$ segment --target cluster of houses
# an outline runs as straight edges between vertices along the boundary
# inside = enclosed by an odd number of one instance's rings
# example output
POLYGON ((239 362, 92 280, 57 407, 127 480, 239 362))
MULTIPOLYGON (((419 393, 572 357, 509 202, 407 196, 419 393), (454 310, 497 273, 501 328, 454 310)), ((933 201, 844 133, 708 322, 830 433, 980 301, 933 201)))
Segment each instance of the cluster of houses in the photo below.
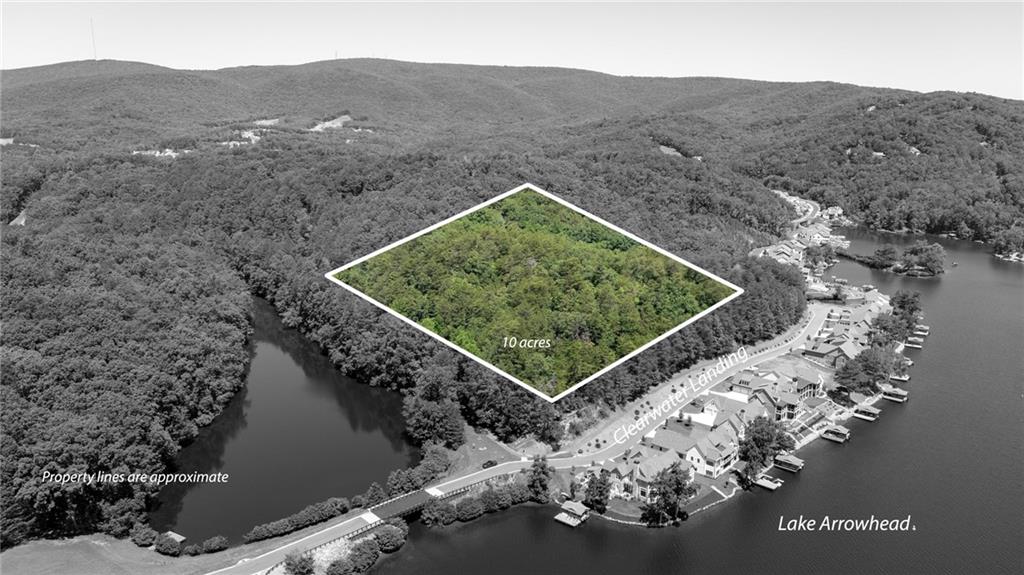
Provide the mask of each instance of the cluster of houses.
POLYGON ((612 484, 611 495, 628 500, 650 501, 652 486, 659 472, 677 463, 693 479, 698 475, 711 480, 719 479, 738 463, 739 445, 751 420, 760 416, 785 423, 795 420, 799 414, 824 402, 824 379, 811 367, 794 362, 785 362, 769 369, 755 366, 732 376, 702 395, 698 396, 670 416, 661 426, 645 435, 640 444, 615 460, 609 470, 612 484))
MULTIPOLYGON (((841 291, 842 304, 829 312, 820 330, 796 351, 765 367, 755 365, 731 376, 677 410, 661 425, 644 436, 639 444, 604 468, 610 472, 612 497, 649 502, 658 472, 677 464, 693 479, 700 477, 713 481, 728 473, 739 461, 739 446, 751 421, 760 416, 782 423, 799 443, 832 424, 838 406, 828 399, 824 372, 839 369, 869 346, 870 331, 877 316, 891 309, 888 297, 869 286, 858 288, 835 282, 827 284, 821 280, 822 266, 811 269, 805 264, 804 253, 809 246, 849 247, 843 236, 833 236, 827 221, 843 221, 842 209, 828 208, 813 221, 797 227, 784 242, 752 251, 751 256, 772 258, 783 263, 795 265, 804 272, 809 292, 816 288, 841 291)), ((787 196, 802 214, 811 208, 810 204, 787 196)), ((578 480, 585 483, 588 473, 577 475, 578 480)))
MULTIPOLYGON (((781 263, 794 266, 800 269, 804 276, 809 295, 831 293, 834 287, 820 279, 825 269, 835 261, 829 262, 818 261, 813 263, 806 261, 805 252, 811 246, 831 246, 836 249, 849 247, 850 243, 844 236, 832 234, 831 223, 840 224, 849 222, 843 215, 842 209, 838 207, 831 207, 818 213, 817 217, 795 227, 784 241, 769 246, 756 248, 748 254, 753 257, 768 257, 781 263)), ((776 192, 796 207, 803 217, 812 205, 807 201, 792 197, 782 192, 776 192)))
POLYGON ((865 291, 853 290, 847 300, 847 304, 856 304, 857 307, 843 307, 834 309, 829 312, 819 332, 804 346, 803 354, 806 359, 833 369, 841 369, 843 365, 870 346, 869 340, 874 321, 878 316, 891 310, 888 296, 874 290, 865 291))
MULTIPOLYGON (((838 306, 829 312, 820 330, 798 350, 764 366, 754 365, 731 376, 677 410, 661 426, 645 435, 639 445, 613 461, 610 468, 611 496, 628 500, 649 501, 652 495, 652 486, 659 472, 677 463, 693 480, 699 476, 712 480, 720 478, 736 466, 740 441, 744 440, 746 427, 755 417, 764 416, 785 426, 799 442, 819 427, 830 424, 837 406, 827 398, 828 383, 823 373, 841 368, 845 363, 866 349, 875 318, 890 309, 888 297, 874 290, 858 292, 854 298, 856 307, 838 306)), ((586 481, 584 472, 578 479, 586 481)))

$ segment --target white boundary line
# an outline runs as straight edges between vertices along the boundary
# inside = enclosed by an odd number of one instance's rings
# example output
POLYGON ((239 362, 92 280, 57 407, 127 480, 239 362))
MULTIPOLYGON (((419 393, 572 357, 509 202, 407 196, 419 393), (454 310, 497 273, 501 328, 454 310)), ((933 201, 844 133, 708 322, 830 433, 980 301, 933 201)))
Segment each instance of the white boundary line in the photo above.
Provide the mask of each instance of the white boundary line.
POLYGON ((359 297, 497 373, 521 386, 541 398, 553 403, 623 363, 743 294, 744 290, 728 281, 586 211, 534 185, 526 183, 395 242, 324 274, 326 278, 359 297), (725 298, 588 377, 553 397, 547 395, 461 347, 424 327, 364 293, 336 278, 335 274, 357 265, 380 254, 420 237, 454 221, 504 199, 514 194, 527 189, 534 191, 655 251, 685 266, 701 273, 733 289, 734 293, 725 298))

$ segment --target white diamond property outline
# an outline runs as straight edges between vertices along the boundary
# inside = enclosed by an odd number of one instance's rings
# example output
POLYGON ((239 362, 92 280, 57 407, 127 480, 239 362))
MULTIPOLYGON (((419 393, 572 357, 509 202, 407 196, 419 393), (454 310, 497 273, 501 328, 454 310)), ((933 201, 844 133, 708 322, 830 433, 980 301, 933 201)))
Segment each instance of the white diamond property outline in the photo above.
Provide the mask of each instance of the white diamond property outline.
POLYGON ((400 320, 475 361, 540 397, 552 403, 559 400, 689 325, 707 315, 743 294, 744 290, 740 287, 641 238, 606 221, 532 184, 526 183, 395 242, 374 251, 325 274, 327 279, 400 320), (678 325, 553 397, 547 395, 463 348, 426 328, 366 294, 336 278, 336 274, 428 233, 510 196, 527 189, 534 191, 655 251, 679 263, 703 274, 731 288, 733 293, 678 325))

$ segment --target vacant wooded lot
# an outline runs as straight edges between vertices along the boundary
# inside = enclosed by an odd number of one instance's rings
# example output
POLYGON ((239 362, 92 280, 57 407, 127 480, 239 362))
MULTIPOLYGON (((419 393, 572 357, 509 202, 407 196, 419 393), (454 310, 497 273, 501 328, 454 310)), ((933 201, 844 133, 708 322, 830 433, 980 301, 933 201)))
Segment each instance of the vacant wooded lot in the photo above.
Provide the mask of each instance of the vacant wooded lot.
POLYGON ((553 397, 732 294, 735 290, 528 187, 443 226, 339 272, 334 277, 545 394, 553 397))

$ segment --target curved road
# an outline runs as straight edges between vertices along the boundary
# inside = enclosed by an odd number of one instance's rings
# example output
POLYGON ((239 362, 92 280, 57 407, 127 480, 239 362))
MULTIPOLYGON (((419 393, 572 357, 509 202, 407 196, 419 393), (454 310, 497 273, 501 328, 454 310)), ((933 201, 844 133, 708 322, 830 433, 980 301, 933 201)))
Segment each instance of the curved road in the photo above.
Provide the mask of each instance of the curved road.
MULTIPOLYGON (((651 409, 641 407, 641 403, 649 401, 653 406, 658 406, 672 395, 672 388, 684 385, 688 390, 687 399, 697 396, 748 366, 783 355, 798 345, 809 335, 816 334, 824 322, 829 306, 818 303, 809 303, 805 321, 771 340, 760 345, 764 348, 748 356, 747 360, 735 363, 706 381, 704 385, 693 385, 697 377, 710 366, 715 364, 715 360, 703 362, 684 372, 678 374, 632 403, 623 410, 623 415, 603 427, 598 433, 586 436, 591 440, 597 438, 609 445, 601 450, 574 455, 554 456, 548 457, 548 463, 556 469, 584 468, 613 459, 639 443, 645 434, 661 425, 680 405, 674 406, 657 417, 649 419, 647 424, 621 442, 614 441, 615 431, 634 422, 633 411, 638 408, 643 412, 651 409)), ((255 557, 241 560, 234 565, 210 572, 205 575, 258 575, 278 564, 291 551, 309 549, 348 535, 377 520, 370 510, 358 516, 336 521, 320 530, 255 557)), ((508 462, 440 482, 424 489, 431 495, 442 496, 487 479, 521 471, 533 465, 531 459, 524 457, 518 461, 508 462)), ((797 226, 816 217, 820 208, 816 202, 798 198, 812 207, 808 212, 792 221, 797 226)))
MULTIPOLYGON (((610 437, 623 425, 635 422, 631 413, 645 400, 656 406, 668 398, 673 387, 685 385, 688 390, 687 398, 695 397, 748 366, 783 355, 802 342, 807 335, 816 333, 823 323, 829 306, 811 302, 805 321, 767 343, 765 349, 749 355, 746 361, 735 363, 701 385, 694 386, 690 384, 703 371, 700 366, 714 365, 714 362, 704 362, 687 371, 678 374, 626 408, 623 415, 602 428, 596 437, 610 437)), ((280 563, 288 552, 312 548, 347 535, 376 520, 369 510, 361 515, 342 520, 295 541, 288 543, 256 557, 245 559, 232 566, 208 573, 207 575, 256 575, 280 563)), ((608 447, 589 453, 548 457, 548 463, 556 469, 567 469, 575 467, 588 467, 617 457, 640 442, 644 434, 659 427, 681 404, 650 420, 648 424, 620 443, 609 441, 608 447)), ((441 496, 487 479, 524 470, 532 465, 532 460, 525 457, 518 461, 508 462, 440 482, 425 489, 433 495, 441 496)))

